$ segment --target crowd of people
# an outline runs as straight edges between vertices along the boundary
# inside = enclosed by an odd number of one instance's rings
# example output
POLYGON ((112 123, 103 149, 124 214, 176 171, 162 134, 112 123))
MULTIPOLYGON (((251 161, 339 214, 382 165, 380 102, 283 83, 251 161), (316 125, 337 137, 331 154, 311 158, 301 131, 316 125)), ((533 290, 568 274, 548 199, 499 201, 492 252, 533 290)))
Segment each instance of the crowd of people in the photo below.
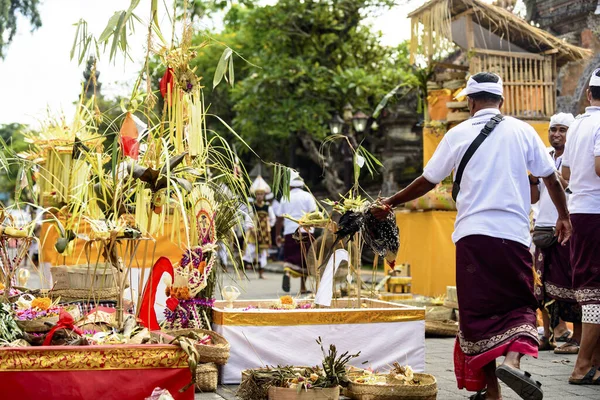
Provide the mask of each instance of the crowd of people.
POLYGON ((541 384, 521 368, 520 361, 524 355, 537 357, 539 350, 554 349, 554 341, 565 341, 554 350, 559 353, 578 353, 572 375, 564 380, 572 385, 600 385, 600 239, 597 231, 600 227, 600 68, 591 75, 587 94, 590 104, 585 113, 576 117, 564 113, 553 116, 548 133, 551 149, 547 149, 536 131, 528 123, 502 115, 503 87, 501 77, 493 73, 481 72, 470 77, 462 95, 466 95, 471 118, 447 131, 421 176, 403 190, 380 201, 388 207, 373 208, 372 212, 379 218, 385 217, 394 207, 424 195, 454 171, 453 195, 457 205, 457 215, 453 237, 456 247, 456 276, 460 320, 454 355, 456 380, 459 387, 476 392, 470 399, 502 399, 499 379, 524 399, 537 400, 544 398, 541 384), (535 244, 531 248, 530 214, 532 201, 538 205, 533 237, 535 244), (543 310, 544 329, 541 342, 538 335, 537 309, 543 310), (565 322, 573 323, 573 332, 567 332, 565 322), (506 356, 499 366, 496 359, 506 356))
POLYGON ((274 198, 270 187, 260 175, 256 178, 250 188, 250 192, 252 196, 251 206, 245 222, 245 248, 243 259, 246 268, 255 268, 258 272, 260 279, 264 279, 264 269, 267 264, 270 249, 277 248, 277 259, 284 261, 284 271, 282 289, 286 292, 290 292, 291 285, 290 281, 291 277, 300 278, 300 295, 309 293, 306 287, 307 268, 304 255, 309 245, 308 236, 312 234, 312 230, 302 231, 294 220, 299 220, 303 215, 317 210, 317 204, 314 196, 304 189, 305 183, 298 173, 292 172, 290 179, 290 191, 288 196, 278 199, 274 198), (283 217, 288 215, 291 219, 283 217))

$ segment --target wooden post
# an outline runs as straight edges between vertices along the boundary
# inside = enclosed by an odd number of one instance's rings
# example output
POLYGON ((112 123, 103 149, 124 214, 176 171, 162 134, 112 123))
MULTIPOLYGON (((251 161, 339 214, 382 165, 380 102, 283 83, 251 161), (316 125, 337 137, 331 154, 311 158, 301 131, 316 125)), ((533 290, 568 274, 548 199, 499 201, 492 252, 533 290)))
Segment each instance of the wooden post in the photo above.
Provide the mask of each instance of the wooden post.
POLYGON ((467 47, 467 51, 472 50, 475 46, 474 34, 472 17, 471 15, 467 15, 465 16, 466 24, 466 31, 467 47))
POLYGON ((529 75, 529 58, 525 60, 524 59, 525 73, 525 79, 523 79, 524 86, 525 90, 525 112, 529 113, 530 111, 531 113, 531 87, 529 83, 530 82, 529 75))
POLYGON ((553 56, 548 56, 551 58, 546 57, 546 58, 551 66, 552 70, 551 78, 552 86, 550 86, 551 98, 550 97, 551 105, 551 112, 550 117, 555 111, 557 106, 556 103, 556 83, 557 71, 556 56, 552 55, 553 56))

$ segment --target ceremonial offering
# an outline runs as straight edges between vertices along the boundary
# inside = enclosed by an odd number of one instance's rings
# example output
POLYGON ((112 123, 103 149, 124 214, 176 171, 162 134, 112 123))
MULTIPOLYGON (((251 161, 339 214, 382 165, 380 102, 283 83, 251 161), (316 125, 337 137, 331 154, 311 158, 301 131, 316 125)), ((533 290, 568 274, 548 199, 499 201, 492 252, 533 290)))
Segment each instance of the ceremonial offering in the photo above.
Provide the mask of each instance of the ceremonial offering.
POLYGON ((323 357, 322 365, 313 367, 280 366, 246 370, 242 372, 242 381, 236 395, 243 400, 314 400, 339 399, 339 387, 348 386, 349 382, 347 375, 346 365, 353 359, 359 356, 360 352, 356 354, 346 352, 339 354, 335 345, 331 344, 327 353, 320 337, 316 342, 320 345, 323 357))
POLYGON ((347 395, 353 399, 362 400, 390 400, 397 399, 420 400, 437 400, 437 384, 436 379, 432 375, 419 373, 414 373, 412 368, 407 365, 402 367, 399 363, 395 362, 392 369, 386 374, 364 370, 354 369, 351 373, 350 383, 347 390, 347 395))

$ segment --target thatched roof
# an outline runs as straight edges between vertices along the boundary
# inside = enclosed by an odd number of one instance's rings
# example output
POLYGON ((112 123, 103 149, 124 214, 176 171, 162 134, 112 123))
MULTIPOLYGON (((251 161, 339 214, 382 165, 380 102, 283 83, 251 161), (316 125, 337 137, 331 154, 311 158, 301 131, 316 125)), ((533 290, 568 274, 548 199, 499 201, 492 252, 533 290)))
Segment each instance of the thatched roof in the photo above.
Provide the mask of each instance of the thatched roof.
MULTIPOLYGON (((476 47, 480 47, 482 42, 489 43, 494 40, 508 42, 508 44, 504 44, 508 51, 521 52, 555 54, 558 67, 568 62, 586 58, 591 55, 591 51, 570 44, 541 29, 537 28, 510 12, 499 7, 488 4, 480 0, 431 0, 408 15, 414 20, 428 13, 432 7, 441 3, 447 3, 452 21, 452 36, 457 31, 461 31, 460 27, 456 26, 461 18, 471 13, 473 23, 489 32, 484 32, 480 29, 474 29, 476 47)), ((460 47, 465 47, 458 37, 453 39, 460 47)))

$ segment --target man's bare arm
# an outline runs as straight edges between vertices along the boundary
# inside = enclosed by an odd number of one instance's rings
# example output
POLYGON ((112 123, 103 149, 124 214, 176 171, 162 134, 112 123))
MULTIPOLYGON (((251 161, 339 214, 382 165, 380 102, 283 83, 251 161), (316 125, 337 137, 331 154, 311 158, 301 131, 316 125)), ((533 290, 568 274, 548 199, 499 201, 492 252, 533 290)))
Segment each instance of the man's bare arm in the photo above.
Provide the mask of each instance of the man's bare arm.
POLYGON ((571 236, 572 231, 564 188, 558 178, 558 173, 554 173, 542 179, 558 212, 558 218, 556 226, 556 232, 558 237, 558 241, 564 246, 571 236))
MULTIPOLYGON (((408 186, 395 194, 387 198, 382 200, 382 203, 392 208, 398 205, 411 201, 424 195, 435 187, 437 185, 430 182, 422 176, 421 176, 416 179, 408 186)), ((370 210, 376 218, 381 219, 385 218, 389 212, 389 209, 375 207, 370 210)))
POLYGON ((530 189, 531 200, 531 204, 534 204, 538 202, 540 197, 539 180, 539 178, 534 177, 530 175, 529 177, 530 189))
POLYGON ((570 180, 571 170, 570 172, 570 167, 562 166, 561 170, 562 174, 562 179, 566 181, 568 183, 570 180))

